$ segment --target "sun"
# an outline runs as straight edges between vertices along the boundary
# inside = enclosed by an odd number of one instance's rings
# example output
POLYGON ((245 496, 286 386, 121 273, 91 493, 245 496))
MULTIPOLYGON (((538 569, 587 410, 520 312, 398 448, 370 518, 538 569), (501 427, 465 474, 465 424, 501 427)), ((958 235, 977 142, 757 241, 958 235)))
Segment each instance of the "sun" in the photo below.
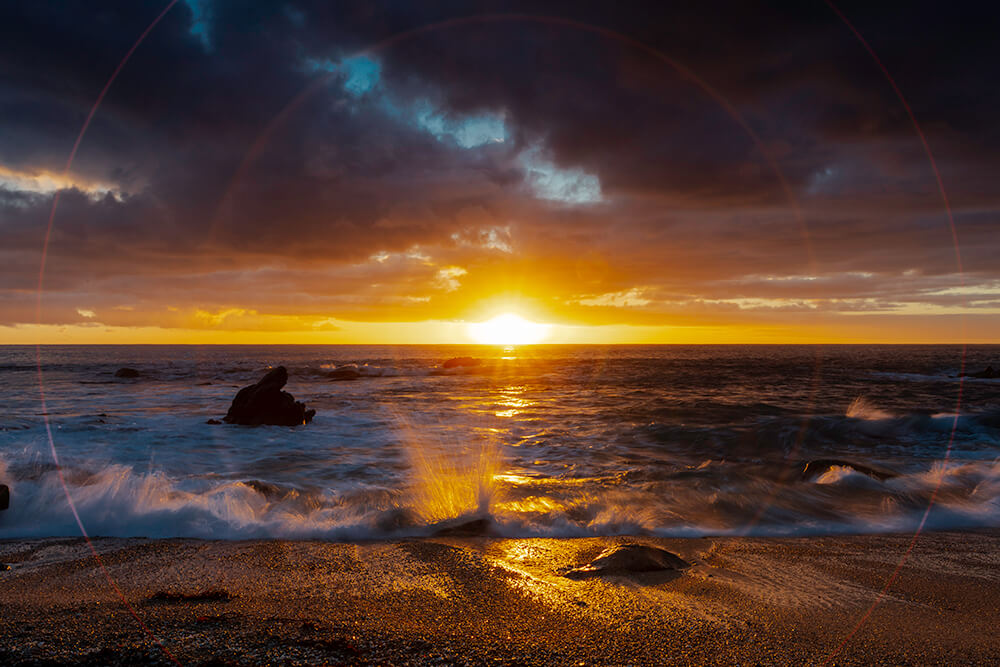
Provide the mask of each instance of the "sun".
POLYGON ((546 337, 550 329, 550 325, 532 322, 512 313, 505 313, 483 322, 469 324, 468 329, 469 336, 480 344, 497 345, 523 345, 539 343, 546 337))

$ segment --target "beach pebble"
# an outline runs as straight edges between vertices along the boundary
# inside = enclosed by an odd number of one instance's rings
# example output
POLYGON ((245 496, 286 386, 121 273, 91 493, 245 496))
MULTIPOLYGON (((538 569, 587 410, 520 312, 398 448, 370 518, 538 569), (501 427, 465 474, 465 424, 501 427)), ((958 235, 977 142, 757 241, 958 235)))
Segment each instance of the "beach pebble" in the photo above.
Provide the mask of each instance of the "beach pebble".
POLYGON ((633 543, 627 543, 607 548, 595 559, 587 565, 570 570, 563 576, 573 579, 581 579, 593 576, 614 575, 684 569, 690 567, 690 564, 675 554, 659 548, 633 543))

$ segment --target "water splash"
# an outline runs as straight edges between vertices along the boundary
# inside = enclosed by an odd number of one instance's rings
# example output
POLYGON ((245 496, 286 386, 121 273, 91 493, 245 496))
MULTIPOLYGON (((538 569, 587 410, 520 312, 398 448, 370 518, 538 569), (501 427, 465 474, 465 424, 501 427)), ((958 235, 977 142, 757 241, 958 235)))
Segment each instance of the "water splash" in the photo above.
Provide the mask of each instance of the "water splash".
POLYGON ((894 417, 892 414, 877 408, 863 396, 859 396, 855 398, 847 409, 846 416, 850 418, 865 420, 875 420, 890 419, 894 417))
POLYGON ((486 518, 491 515, 499 486, 497 476, 504 470, 501 446, 495 437, 485 434, 458 442, 451 442, 431 436, 428 429, 417 429, 407 423, 405 429, 404 448, 412 470, 412 483, 408 492, 410 509, 423 523, 432 524, 462 517, 486 518))

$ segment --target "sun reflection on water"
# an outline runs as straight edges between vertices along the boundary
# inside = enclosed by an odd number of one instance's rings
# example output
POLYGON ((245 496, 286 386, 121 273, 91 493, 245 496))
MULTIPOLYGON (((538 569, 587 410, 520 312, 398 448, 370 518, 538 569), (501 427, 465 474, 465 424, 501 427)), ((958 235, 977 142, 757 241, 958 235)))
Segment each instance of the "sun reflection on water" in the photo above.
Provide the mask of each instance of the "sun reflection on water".
POLYGON ((505 409, 495 411, 495 416, 502 418, 509 418, 518 416, 524 409, 534 406, 535 402, 524 397, 527 388, 522 385, 511 385, 500 390, 499 395, 500 399, 497 404, 500 407, 505 409))

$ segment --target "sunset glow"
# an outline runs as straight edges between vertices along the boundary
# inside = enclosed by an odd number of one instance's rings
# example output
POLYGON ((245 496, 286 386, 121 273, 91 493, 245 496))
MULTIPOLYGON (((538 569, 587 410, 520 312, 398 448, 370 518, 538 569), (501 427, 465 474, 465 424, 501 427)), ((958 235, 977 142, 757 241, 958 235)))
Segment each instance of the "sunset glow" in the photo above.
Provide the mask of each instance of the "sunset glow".
MULTIPOLYGON (((699 19, 681 35, 644 40, 641 29, 616 31, 583 20, 560 23, 524 16, 468 18, 459 26, 425 17, 394 32, 357 19, 299 10, 230 17, 210 0, 176 0, 132 53, 117 41, 142 37, 158 14, 127 13, 93 24, 93 43, 105 46, 79 83, 77 51, 48 50, 26 38, 15 61, 39 69, 12 82, 15 97, 36 104, 8 109, 0 161, 0 344, 203 343, 415 344, 538 341, 550 344, 709 343, 989 343, 1000 330, 1000 285, 989 151, 972 135, 926 133, 927 146, 943 153, 935 168, 913 123, 926 119, 950 128, 930 107, 965 69, 901 72, 916 118, 900 116, 901 102, 873 65, 850 81, 811 60, 763 88, 747 82, 770 80, 773 39, 751 47, 741 37, 781 29, 747 8, 729 9, 747 26, 720 51, 703 52, 699 19), (242 20, 256 23, 245 35, 277 30, 266 67, 247 61, 242 20), (524 60, 482 51, 482 46, 524 38, 524 60), (157 77, 190 62, 200 77, 157 77), (63 96, 78 84, 95 96, 63 96)), ((868 57, 845 33, 828 62, 868 57)), ((825 41, 786 17, 807 51, 825 41)))
POLYGON ((549 325, 532 322, 512 313, 506 313, 495 317, 485 322, 470 324, 468 328, 469 335, 476 343, 494 345, 522 345, 539 343, 547 337, 550 329, 549 325))

